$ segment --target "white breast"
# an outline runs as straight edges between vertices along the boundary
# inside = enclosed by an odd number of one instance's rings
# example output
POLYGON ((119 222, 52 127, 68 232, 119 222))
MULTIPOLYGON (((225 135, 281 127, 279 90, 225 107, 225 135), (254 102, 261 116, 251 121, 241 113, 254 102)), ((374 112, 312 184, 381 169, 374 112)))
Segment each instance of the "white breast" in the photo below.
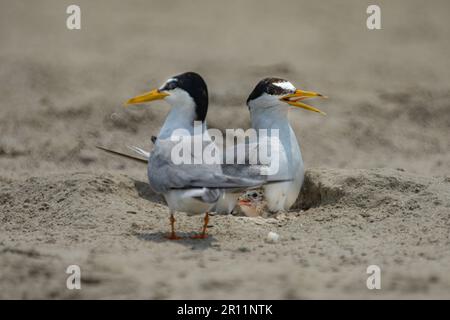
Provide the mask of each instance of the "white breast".
POLYGON ((189 214, 202 214, 210 211, 215 204, 208 204, 186 195, 191 193, 191 190, 173 190, 164 194, 164 197, 168 205, 171 212, 172 213, 176 211, 180 211, 185 212, 189 214))
POLYGON ((295 202, 300 192, 304 177, 304 166, 300 149, 294 131, 290 127, 290 150, 285 150, 291 153, 289 157, 280 157, 280 168, 289 168, 289 174, 293 181, 272 184, 266 185, 264 188, 268 210, 274 212, 285 210, 289 210, 295 202))

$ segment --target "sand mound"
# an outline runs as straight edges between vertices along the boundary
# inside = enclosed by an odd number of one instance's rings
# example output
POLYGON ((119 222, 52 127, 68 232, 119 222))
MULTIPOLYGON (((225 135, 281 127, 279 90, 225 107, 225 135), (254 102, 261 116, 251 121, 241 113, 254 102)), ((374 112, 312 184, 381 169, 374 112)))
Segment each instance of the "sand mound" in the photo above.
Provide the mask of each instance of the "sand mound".
MULTIPOLYGON (((165 241, 164 234, 167 230, 167 210, 160 198, 152 193, 147 184, 118 173, 69 173, 13 180, 2 178, 0 190, 1 222, 0 229, 1 298, 120 298, 219 298, 223 297, 246 298, 285 298, 338 297, 400 297, 447 296, 450 288, 450 276, 444 272, 450 265, 448 252, 450 217, 450 177, 427 178, 409 174, 400 170, 375 169, 371 170, 311 169, 307 172, 304 187, 295 210, 271 219, 219 216, 212 217, 210 237, 207 241, 183 240, 175 242, 165 241), (383 290, 375 292, 366 288, 366 267, 374 263, 381 267, 383 290), (72 264, 80 265, 82 272, 82 290, 66 290, 66 267, 72 264), (264 240, 270 230, 282 236, 280 242, 271 245, 264 240)), ((178 214, 178 228, 183 236, 200 229, 201 218, 178 214)))

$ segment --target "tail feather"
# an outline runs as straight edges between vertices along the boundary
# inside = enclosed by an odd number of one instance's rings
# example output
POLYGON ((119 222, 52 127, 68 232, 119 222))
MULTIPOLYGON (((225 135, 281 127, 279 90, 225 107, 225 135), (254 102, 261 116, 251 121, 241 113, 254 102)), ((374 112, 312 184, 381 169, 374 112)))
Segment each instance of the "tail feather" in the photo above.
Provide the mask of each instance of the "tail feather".
POLYGON ((96 146, 96 148, 111 154, 119 156, 136 161, 138 162, 147 164, 148 163, 148 159, 144 159, 136 157, 126 154, 116 151, 108 149, 104 147, 98 146, 96 146))
POLYGON ((150 155, 150 152, 148 152, 138 147, 134 146, 127 146, 129 149, 146 158, 147 159, 149 159, 150 155))

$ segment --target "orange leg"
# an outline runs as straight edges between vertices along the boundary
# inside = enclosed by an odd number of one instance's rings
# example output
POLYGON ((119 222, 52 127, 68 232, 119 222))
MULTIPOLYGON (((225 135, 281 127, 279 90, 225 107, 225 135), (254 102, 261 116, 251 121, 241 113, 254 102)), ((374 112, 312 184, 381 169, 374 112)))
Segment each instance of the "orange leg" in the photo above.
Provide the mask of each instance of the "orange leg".
POLYGON ((201 233, 193 236, 190 238, 195 239, 204 239, 208 237, 207 232, 207 226, 209 222, 209 216, 208 212, 205 213, 204 222, 201 233))
POLYGON ((178 237, 175 232, 175 223, 176 221, 173 214, 171 214, 169 219, 170 221, 171 229, 171 233, 166 237, 170 240, 178 240, 182 238, 180 237, 178 237))

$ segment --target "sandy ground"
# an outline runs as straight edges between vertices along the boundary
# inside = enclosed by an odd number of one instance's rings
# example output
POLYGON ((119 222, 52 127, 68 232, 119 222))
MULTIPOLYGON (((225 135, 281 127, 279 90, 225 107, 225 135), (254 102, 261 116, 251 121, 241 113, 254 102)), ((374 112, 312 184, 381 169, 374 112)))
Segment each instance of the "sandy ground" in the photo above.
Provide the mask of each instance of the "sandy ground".
MULTIPOLYGON (((382 31, 369 31, 365 26, 367 1, 211 1, 135 1, 128 7, 121 1, 76 1, 82 7, 82 31, 69 31, 65 27, 67 1, 0 1, 0 298, 450 298, 450 116, 449 3, 445 1, 378 1, 382 8, 382 31), (244 102, 255 84, 266 75, 287 78, 302 89, 320 91, 331 99, 312 103, 329 114, 325 117, 295 109, 290 119, 299 139, 308 173, 297 206, 290 212, 268 220, 216 215, 211 219, 211 237, 204 241, 184 240, 170 243, 163 238, 168 226, 166 206, 147 186, 145 166, 97 152, 95 144, 124 151, 129 143, 150 149, 150 136, 157 133, 169 107, 163 103, 126 109, 121 104, 129 97, 160 85, 167 77, 189 70, 200 72, 208 83, 210 94, 209 126, 221 128, 248 127, 248 114, 244 102), (67 290, 65 268, 74 263, 82 269, 82 290, 67 290), (366 289, 366 267, 373 264, 381 266, 382 290, 366 289), (269 231, 277 232, 281 239, 273 245, 264 241, 269 231)), ((200 229, 202 217, 178 215, 179 230, 186 235, 200 229)))

